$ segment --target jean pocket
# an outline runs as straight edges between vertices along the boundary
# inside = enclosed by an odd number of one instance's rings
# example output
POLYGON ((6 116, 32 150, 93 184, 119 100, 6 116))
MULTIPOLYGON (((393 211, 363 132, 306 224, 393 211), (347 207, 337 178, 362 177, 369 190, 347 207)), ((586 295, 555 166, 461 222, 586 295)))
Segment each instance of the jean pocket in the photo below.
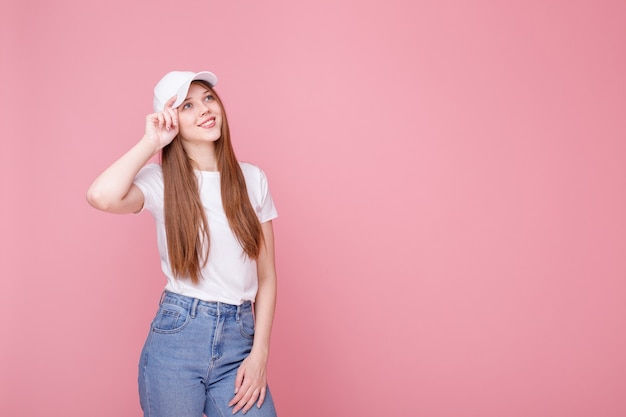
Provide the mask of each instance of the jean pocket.
POLYGON ((160 307, 154 320, 152 326, 153 331, 157 333, 175 333, 181 331, 187 324, 189 322, 190 316, 186 309, 176 305, 163 303, 160 307))
POLYGON ((252 311, 242 311, 240 314, 239 324, 241 335, 248 339, 253 339, 255 332, 255 327, 254 316, 252 311))

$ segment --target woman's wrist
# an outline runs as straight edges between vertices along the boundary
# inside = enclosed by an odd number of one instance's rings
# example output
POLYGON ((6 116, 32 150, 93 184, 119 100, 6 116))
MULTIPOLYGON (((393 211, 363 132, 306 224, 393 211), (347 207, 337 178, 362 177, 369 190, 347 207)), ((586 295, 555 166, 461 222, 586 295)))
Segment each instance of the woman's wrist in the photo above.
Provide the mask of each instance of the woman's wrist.
POLYGON ((267 360, 269 356, 269 346, 265 345, 254 344, 251 351, 250 355, 258 356, 264 358, 264 360, 267 360))
POLYGON ((151 137, 147 135, 144 135, 141 139, 137 145, 138 146, 140 146, 150 152, 150 157, 151 157, 157 154, 161 149, 161 148, 158 142, 151 137))

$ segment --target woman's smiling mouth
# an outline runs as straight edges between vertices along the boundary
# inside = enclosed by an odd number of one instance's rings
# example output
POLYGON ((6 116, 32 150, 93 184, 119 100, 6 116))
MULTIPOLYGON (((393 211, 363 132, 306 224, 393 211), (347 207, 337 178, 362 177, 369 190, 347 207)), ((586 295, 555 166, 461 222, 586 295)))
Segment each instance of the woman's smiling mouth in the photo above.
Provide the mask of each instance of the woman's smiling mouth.
POLYGON ((211 128, 215 126, 216 122, 216 118, 214 117, 210 117, 210 118, 206 120, 197 126, 204 128, 211 128))

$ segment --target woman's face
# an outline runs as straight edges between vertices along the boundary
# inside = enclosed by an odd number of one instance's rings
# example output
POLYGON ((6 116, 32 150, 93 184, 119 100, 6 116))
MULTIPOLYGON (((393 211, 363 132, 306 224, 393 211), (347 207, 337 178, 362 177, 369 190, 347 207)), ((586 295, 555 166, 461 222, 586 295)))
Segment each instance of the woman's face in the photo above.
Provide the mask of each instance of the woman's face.
POLYGON ((184 141, 197 143, 208 142, 214 142, 221 137, 222 115, 221 107, 217 100, 213 97, 209 89, 200 83, 192 83, 188 91, 186 98, 178 108, 179 134, 184 141))

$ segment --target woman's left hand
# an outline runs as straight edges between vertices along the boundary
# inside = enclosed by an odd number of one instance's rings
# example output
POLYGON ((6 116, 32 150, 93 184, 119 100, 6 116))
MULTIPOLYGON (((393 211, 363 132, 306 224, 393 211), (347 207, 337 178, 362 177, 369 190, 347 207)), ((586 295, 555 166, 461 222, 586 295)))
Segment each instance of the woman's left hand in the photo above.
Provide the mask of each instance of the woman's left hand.
POLYGON ((266 377, 266 372, 267 358, 260 354, 257 354, 253 351, 242 363, 238 370, 235 383, 235 396, 229 403, 229 407, 233 407, 233 415, 241 409, 243 414, 247 413, 255 404, 260 408, 265 400, 267 386, 266 377))

